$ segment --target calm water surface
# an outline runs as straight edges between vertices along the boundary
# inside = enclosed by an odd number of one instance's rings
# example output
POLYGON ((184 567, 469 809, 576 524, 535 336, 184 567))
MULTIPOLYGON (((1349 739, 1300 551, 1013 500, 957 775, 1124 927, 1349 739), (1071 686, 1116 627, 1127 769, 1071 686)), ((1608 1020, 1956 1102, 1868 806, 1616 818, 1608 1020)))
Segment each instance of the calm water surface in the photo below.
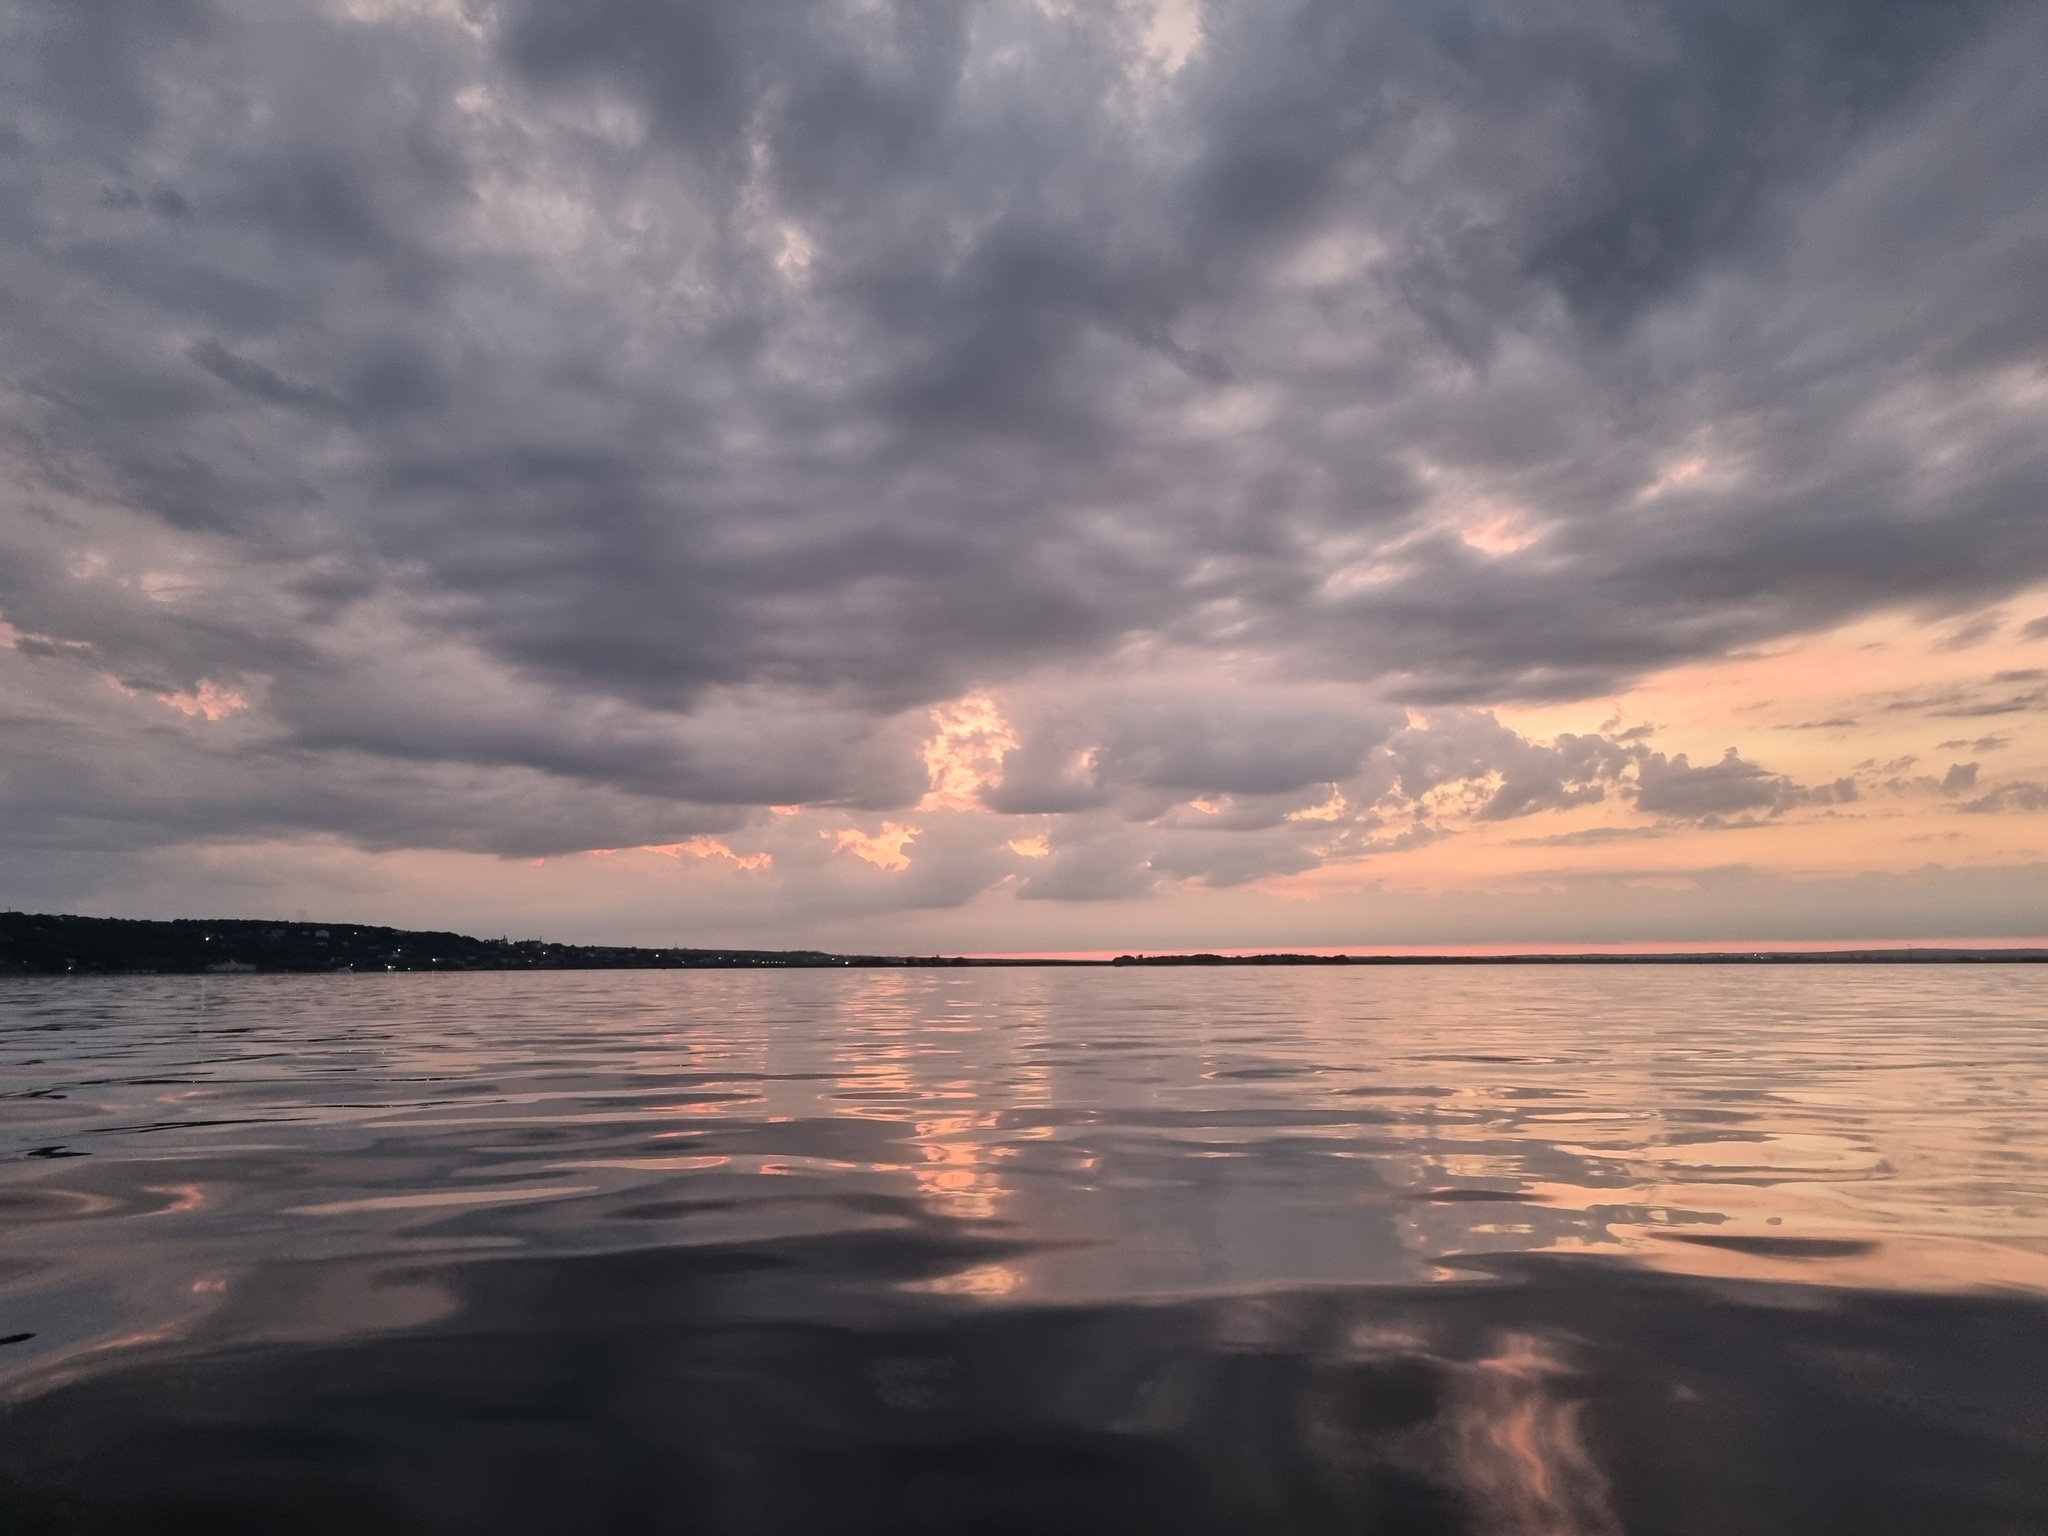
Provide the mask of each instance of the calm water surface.
POLYGON ((2048 1531, 2048 1015, 2038 967, 1605 968, 671 972, 0 981, 0 1530, 1324 1531, 2048 1531))

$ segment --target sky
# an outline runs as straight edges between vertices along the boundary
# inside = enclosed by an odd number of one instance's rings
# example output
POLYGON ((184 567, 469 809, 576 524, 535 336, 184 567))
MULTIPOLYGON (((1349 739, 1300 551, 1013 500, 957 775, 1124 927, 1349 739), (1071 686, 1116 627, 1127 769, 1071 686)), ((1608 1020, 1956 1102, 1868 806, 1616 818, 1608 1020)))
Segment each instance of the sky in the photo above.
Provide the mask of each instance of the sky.
POLYGON ((424 0, 0 0, 0 906, 123 916, 298 916, 583 941, 958 952, 1809 943, 2048 936, 2048 8, 1961 0, 424 0))

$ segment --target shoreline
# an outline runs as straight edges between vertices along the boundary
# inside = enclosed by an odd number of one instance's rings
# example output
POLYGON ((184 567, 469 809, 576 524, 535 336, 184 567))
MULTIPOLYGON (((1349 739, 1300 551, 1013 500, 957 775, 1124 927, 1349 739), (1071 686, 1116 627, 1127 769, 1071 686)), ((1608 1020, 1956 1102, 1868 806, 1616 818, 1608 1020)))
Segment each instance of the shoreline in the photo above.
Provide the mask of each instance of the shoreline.
POLYGON ((1974 944, 1814 949, 1762 949, 1473 953, 1311 953, 1280 951, 1245 954, 1181 951, 1092 956, 1024 955, 974 956, 843 954, 822 951, 584 945, 538 940, 482 939, 449 932, 404 930, 370 925, 235 919, 116 919, 57 914, 0 913, 0 976, 126 975, 335 974, 571 970, 1086 968, 1221 966, 1891 965, 2048 963, 2048 947, 1974 944))

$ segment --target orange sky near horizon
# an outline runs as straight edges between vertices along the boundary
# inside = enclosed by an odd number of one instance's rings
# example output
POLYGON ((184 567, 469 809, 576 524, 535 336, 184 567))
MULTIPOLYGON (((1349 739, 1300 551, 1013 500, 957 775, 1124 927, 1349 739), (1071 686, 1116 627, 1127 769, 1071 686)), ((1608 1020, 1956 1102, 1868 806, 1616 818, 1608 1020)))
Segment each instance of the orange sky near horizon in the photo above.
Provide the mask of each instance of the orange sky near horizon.
MULTIPOLYGON (((1539 746, 1566 732, 1628 738, 1700 766, 1728 751, 1807 787, 1852 780, 1856 798, 1711 823, 1642 813, 1622 783, 1596 802, 1490 822, 1475 814, 1490 782, 1451 782, 1423 799, 1432 837, 1359 854, 1335 848, 1313 868, 1234 883, 1156 874, 1149 892, 1115 902, 1014 900, 1070 833, 1058 815, 1002 815, 981 803, 1020 746, 1009 694, 979 695, 933 711, 920 751, 931 788, 917 804, 885 813, 782 805, 747 814, 733 831, 644 848, 596 849, 522 861, 433 848, 372 852, 331 839, 215 844, 198 852, 202 867, 133 883, 129 916, 182 910, 185 903, 285 913, 284 892, 323 891, 323 916, 617 942, 807 946, 887 952, 1102 956, 1175 950, 1471 953, 1853 947, 1918 942, 2013 945, 2048 931, 2048 909, 1985 907, 2005 933, 1936 905, 1865 935, 1830 912, 1848 882, 2048 865, 2048 633, 2025 633, 2048 599, 2039 591, 1992 614, 1931 623, 1896 613, 1651 675, 1622 693, 1577 702, 1501 708, 1494 715, 1539 746), (948 860, 980 859, 982 885, 952 898, 918 886, 948 860), (1702 937, 1676 915, 1631 934, 1632 910, 1682 912, 1695 897, 1720 914, 1702 937), (1728 881, 1758 881, 1774 905, 1746 926, 1728 881)), ((1186 793, 1136 826, 1170 852, 1176 832, 1229 804, 1186 793)), ((1303 792, 1293 823, 1341 835, 1340 821, 1372 814, 1324 785, 1303 792)))
POLYGON ((1797 877, 1908 870, 1927 864, 2019 863, 2048 857, 2048 807, 1964 814, 1960 808, 2003 784, 2048 783, 2048 633, 2021 633, 2036 610, 2048 610, 2048 593, 2032 592, 2000 614, 1939 625, 1896 614, 1874 616, 1820 635, 1794 637, 1730 658, 1692 663, 1650 676, 1624 693, 1567 704, 1506 707, 1493 711, 1503 723, 1534 739, 1651 726, 1653 747, 1707 764, 1729 749, 1808 785, 1854 777, 1860 796, 1851 804, 1798 809, 1747 828, 1668 828, 1653 838, 1559 843, 1553 839, 1604 829, 1639 830, 1652 821, 1613 800, 1535 818, 1465 825, 1455 839, 1263 883, 1274 894, 1308 899, 1368 879, 1432 889, 1541 879, 1560 870, 1638 875, 1739 863, 1797 877), (1953 767, 1977 763, 1973 791, 1943 793, 1940 786, 1953 767))

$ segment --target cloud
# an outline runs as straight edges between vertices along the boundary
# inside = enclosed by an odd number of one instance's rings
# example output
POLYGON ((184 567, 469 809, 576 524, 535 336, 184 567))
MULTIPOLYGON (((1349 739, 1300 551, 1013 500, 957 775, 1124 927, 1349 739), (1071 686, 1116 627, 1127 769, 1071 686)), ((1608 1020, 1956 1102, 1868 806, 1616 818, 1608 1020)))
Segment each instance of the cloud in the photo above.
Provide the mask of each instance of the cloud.
POLYGON ((1648 754, 1640 766, 1636 802, 1638 810, 1690 819, 1778 809, 1795 790, 1790 781, 1740 757, 1731 747, 1718 762, 1694 768, 1684 753, 1668 759, 1662 754, 1648 754))
POLYGON ((1578 829, 1570 832, 1512 840, 1515 846, 1532 847, 1583 847, 1630 841, 1654 840, 1671 836, 1673 829, 1670 825, 1661 825, 1627 827, 1605 826, 1578 829))
POLYGON ((1159 878, 1148 855, 1148 841, 1132 831, 1085 839, 1074 845, 1056 848, 1041 867, 1033 871, 1017 890, 1020 897, 1027 900, 1086 901, 1127 900, 1152 894, 1159 878))
POLYGON ((856 829, 842 829, 829 835, 835 846, 885 871, 900 871, 911 867, 907 847, 918 835, 919 829, 885 821, 878 832, 866 833, 856 829))
MULTIPOLYGON (((1368 754, 1404 719, 1400 711, 1351 703, 1334 707, 1327 697, 1286 698, 1284 691, 1221 697, 1177 693, 1169 686, 1148 690, 1110 689, 1083 700, 1071 696, 1049 701, 1020 718, 1021 742, 1003 761, 1000 780, 985 793, 990 807, 1013 814, 1073 810, 1129 795, 1164 807, 1184 797, 1215 795, 1269 800, 1348 779, 1359 772, 1368 754)), ((1274 819, 1297 807, 1291 802, 1274 810, 1274 819)))
POLYGON ((1322 861, 1316 851, 1291 840, 1252 838, 1233 832, 1190 832, 1166 841, 1157 847, 1148 860, 1150 868, 1172 877, 1195 880, 1212 888, 1226 888, 1273 876, 1295 874, 1317 867, 1322 861))
POLYGON ((2031 713, 2048 706, 2048 687, 2039 686, 2048 679, 2048 671, 2031 667, 2000 671, 1981 681, 1945 685, 1934 689, 1893 695, 1882 706, 1887 713, 1920 713, 1932 718, 1972 718, 2031 713))
POLYGON ((1525 739, 1484 712, 1438 711, 1423 727, 1404 730, 1390 746, 1389 754, 1401 794, 1414 801, 1448 784, 1485 786, 1475 812, 1481 821, 1501 820, 1599 802, 1641 750, 1607 737, 1565 734, 1547 746, 1525 739))
POLYGON ((2048 810, 2048 784, 2020 781, 1999 786, 1987 794, 1961 804, 1958 808, 1965 813, 1980 814, 2007 812, 2024 812, 2048 810))
MULTIPOLYGON (((1772 815, 1843 800, 1736 755, 1701 764, 1597 733, 1528 740, 1487 713, 1512 702, 1600 698, 1662 668, 1900 607, 1969 637, 2048 572, 2043 173, 2048 22, 2037 7, 1910 0, 1502 7, 1475 0, 1218 0, 1169 24, 1144 8, 662 0, 274 7, 252 0, 0 0, 1 552, 7 820, 46 855, 292 835, 531 857, 725 837, 802 803, 807 856, 938 903, 1012 880, 1026 896, 1139 895, 1165 880, 1236 884, 1475 824, 1605 804, 1675 821, 1772 815), (922 829, 891 870, 818 836, 836 816, 922 829), (1004 851, 1027 817, 1052 817, 1042 861, 1004 851)), ((2037 711, 2042 680, 2023 669, 1900 709, 1960 717, 2037 711)))

